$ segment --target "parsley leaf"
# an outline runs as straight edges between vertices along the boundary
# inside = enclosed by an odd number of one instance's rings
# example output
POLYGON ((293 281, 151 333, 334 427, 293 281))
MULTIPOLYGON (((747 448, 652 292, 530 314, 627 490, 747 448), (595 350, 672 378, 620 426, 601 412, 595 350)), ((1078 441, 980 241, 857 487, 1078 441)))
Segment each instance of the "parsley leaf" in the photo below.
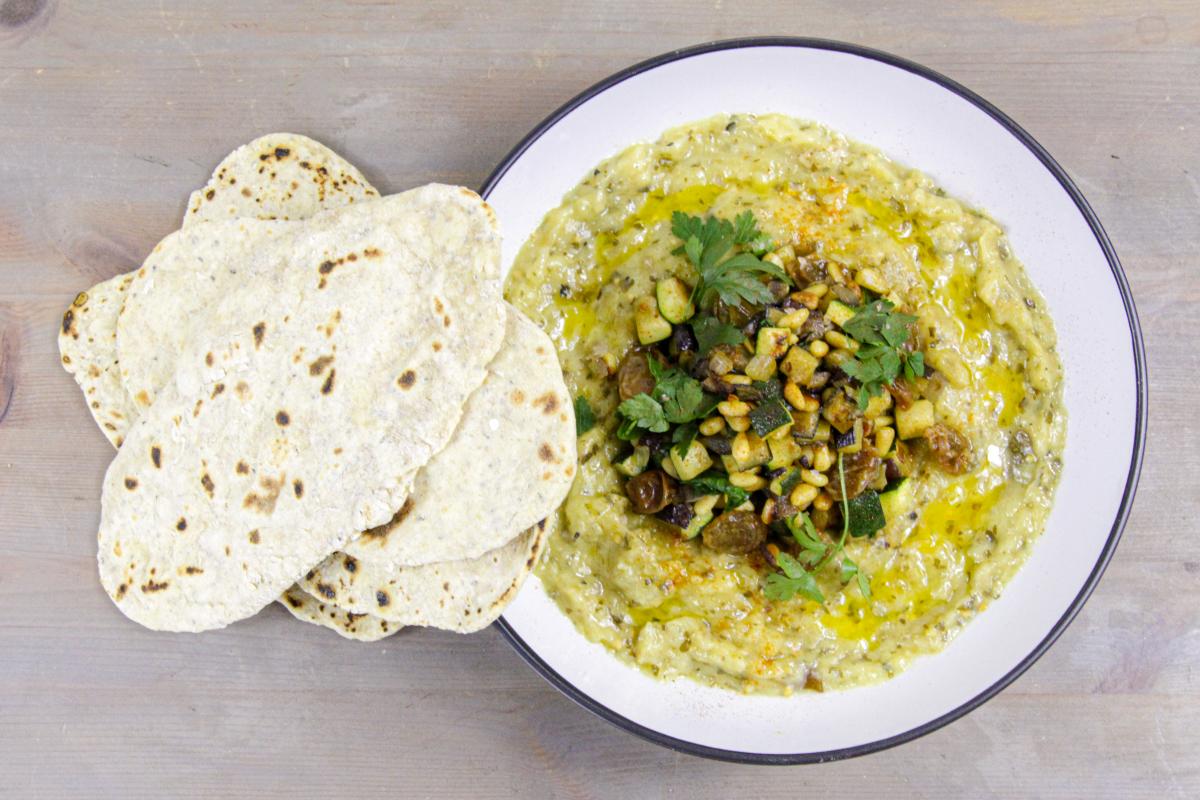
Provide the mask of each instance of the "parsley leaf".
MULTIPOLYGON (((655 400, 644 392, 622 402, 618 407, 617 412, 626 419, 618 433, 623 431, 627 434, 632 434, 637 427, 656 433, 667 432, 669 425, 663 407, 655 400)), ((626 435, 620 438, 628 438, 626 435)))
POLYGON ((840 327, 861 344, 854 358, 843 363, 842 368, 849 376, 859 381, 858 406, 865 409, 871 397, 882 395, 884 386, 893 382, 903 373, 910 379, 924 375, 924 355, 919 351, 910 352, 902 348, 910 338, 909 326, 918 318, 894 310, 894 304, 882 297, 863 306, 840 327))
POLYGON ((739 305, 744 301, 753 305, 768 304, 773 298, 768 288, 758 277, 764 274, 787 281, 786 273, 776 265, 760 260, 751 253, 740 253, 720 263, 701 269, 699 282, 696 290, 699 303, 703 306, 710 306, 718 297, 728 305, 739 305))
POLYGON ((752 212, 747 211, 738 216, 735 223, 713 217, 703 219, 676 211, 672 216, 672 231, 684 244, 673 253, 686 255, 700 275, 693 293, 702 307, 709 307, 718 298, 730 305, 740 305, 743 301, 760 306, 773 298, 759 277, 766 275, 788 281, 786 274, 778 265, 760 260, 750 246, 763 248, 767 243, 758 228, 752 212), (750 249, 725 258, 735 244, 750 249))
POLYGON ((789 554, 780 552, 776 557, 776 561, 783 573, 768 574, 764 588, 764 593, 769 599, 786 601, 798 594, 822 604, 825 599, 813 575, 806 570, 802 564, 789 554))
POLYGON ((581 395, 576 397, 574 404, 574 409, 576 424, 577 436, 580 436, 592 429, 595 425, 596 421, 595 415, 591 407, 589 402, 585 396, 581 395))
MULTIPOLYGON (((878 519, 874 515, 872 505, 879 506, 878 495, 870 490, 851 501, 843 500, 843 530, 837 542, 828 543, 821 538, 808 515, 802 511, 785 520, 786 527, 800 547, 800 554, 795 557, 783 552, 776 556, 776 562, 783 571, 782 575, 776 573, 768 576, 765 592, 770 599, 786 600, 798 593, 823 602, 812 574, 840 554, 839 575, 843 585, 855 579, 861 592, 867 599, 871 596, 869 578, 852 559, 845 555, 844 545, 848 536, 863 536, 872 534, 883 526, 873 527, 877 521, 882 519, 882 508, 878 507, 878 519), (817 595, 807 593, 799 584, 810 585, 817 595), (796 574, 796 570, 808 569, 804 578, 796 574), (855 507, 857 500, 867 495, 872 495, 855 507), (856 507, 859 516, 856 520, 856 507)), ((843 458, 839 452, 838 471, 843 497, 845 497, 845 482, 843 458)))
POLYGON ((648 359, 649 368, 656 381, 652 399, 659 403, 666 420, 671 423, 682 424, 707 415, 716 405, 719 399, 706 396, 699 381, 691 377, 678 368, 662 366, 653 358, 648 359))
POLYGON ((809 516, 804 512, 800 512, 786 520, 785 524, 795 540, 805 552, 816 553, 818 559, 824 556, 828 546, 820 538, 809 516))
POLYGON ((703 494, 724 494, 727 509, 733 508, 742 504, 748 499, 749 495, 745 490, 730 483, 726 477, 716 472, 708 472, 684 484, 703 494))
POLYGON ((706 356, 718 344, 739 345, 746 339, 740 328, 722 322, 713 316, 705 315, 693 321, 691 326, 698 343, 700 356, 706 356))
POLYGON ((756 256, 761 256, 775 248, 773 240, 757 228, 757 224, 752 212, 748 210, 736 217, 734 224, 735 231, 734 236, 735 243, 742 245, 756 256))

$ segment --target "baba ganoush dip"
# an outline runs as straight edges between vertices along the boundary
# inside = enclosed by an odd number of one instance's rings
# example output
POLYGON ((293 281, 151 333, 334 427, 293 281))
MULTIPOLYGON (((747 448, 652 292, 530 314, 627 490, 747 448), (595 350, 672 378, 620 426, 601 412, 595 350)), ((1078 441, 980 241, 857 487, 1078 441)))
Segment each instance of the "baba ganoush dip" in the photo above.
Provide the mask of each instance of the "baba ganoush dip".
POLYGON ((537 573, 546 591, 582 634, 653 675, 760 693, 846 689, 893 677, 919 655, 936 652, 1002 592, 1044 528, 1061 468, 1066 420, 1052 318, 997 222, 944 192, 933 179, 820 125, 779 115, 723 115, 669 130, 655 143, 634 145, 596 166, 543 220, 520 251, 506 285, 506 297, 551 334, 580 414, 580 470, 537 573))

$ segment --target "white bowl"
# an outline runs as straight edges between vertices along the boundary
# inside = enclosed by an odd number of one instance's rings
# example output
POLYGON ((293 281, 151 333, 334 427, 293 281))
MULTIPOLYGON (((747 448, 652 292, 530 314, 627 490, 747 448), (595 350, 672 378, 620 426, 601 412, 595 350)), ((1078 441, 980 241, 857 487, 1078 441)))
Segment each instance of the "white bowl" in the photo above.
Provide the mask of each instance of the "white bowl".
POLYGON ((647 676, 581 636, 548 597, 537 579, 529 580, 500 622, 502 630, 532 667, 579 704, 627 730, 661 744, 698 755, 748 762, 789 763, 831 760, 879 750, 918 737, 965 714, 999 692, 1034 662, 1064 630, 1094 588, 1115 548, 1133 498, 1143 451, 1147 401, 1143 346, 1130 292, 1115 253, 1093 212, 1061 167, 1021 128, 979 96, 927 68, 878 51, 828 41, 776 38, 720 42, 678 51, 635 65, 590 88, 547 118, 506 157, 481 190, 503 221, 505 268, 543 217, 596 163, 637 141, 652 141, 671 126, 723 112, 779 112, 823 123, 935 177, 951 193, 987 210, 1007 229, 1011 243, 1049 304, 1059 336, 1069 418, 1065 465, 1054 511, 1029 560, 998 600, 976 619, 941 654, 917 660, 906 672, 882 684, 843 692, 801 693, 791 697, 746 696, 681 680, 666 683, 647 676))

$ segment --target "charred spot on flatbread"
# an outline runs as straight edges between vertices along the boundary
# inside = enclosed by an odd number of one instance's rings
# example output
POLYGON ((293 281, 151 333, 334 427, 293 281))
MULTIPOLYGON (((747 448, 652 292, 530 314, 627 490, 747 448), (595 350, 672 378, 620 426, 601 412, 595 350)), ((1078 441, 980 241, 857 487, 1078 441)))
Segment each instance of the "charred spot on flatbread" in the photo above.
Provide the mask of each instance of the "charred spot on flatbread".
POLYGON ((278 498, 286 481, 286 477, 282 476, 276 479, 265 477, 259 478, 259 486, 262 490, 261 494, 252 491, 246 494, 243 500, 243 508, 252 510, 260 514, 269 516, 274 512, 278 498))

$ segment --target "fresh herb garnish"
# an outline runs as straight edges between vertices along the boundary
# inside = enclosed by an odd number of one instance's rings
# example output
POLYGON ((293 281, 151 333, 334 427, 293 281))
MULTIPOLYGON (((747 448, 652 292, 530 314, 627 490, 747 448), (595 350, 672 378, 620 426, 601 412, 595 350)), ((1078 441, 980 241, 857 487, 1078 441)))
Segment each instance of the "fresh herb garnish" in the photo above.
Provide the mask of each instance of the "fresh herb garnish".
POLYGON ((864 305, 840 327, 861 344, 854 358, 848 360, 841 366, 848 376, 859 380, 858 406, 865 409, 870 399, 883 393, 883 387, 897 379, 902 371, 910 380, 924 375, 924 355, 919 351, 909 351, 903 348, 910 338, 909 326, 918 319, 914 316, 895 311, 892 302, 881 298, 864 305))
POLYGON ((672 231, 684 243, 672 253, 686 255, 696 269, 699 277, 692 297, 703 307, 710 307, 718 297, 729 305, 740 305, 743 301, 757 305, 768 303, 773 297, 759 278, 765 274, 788 282, 787 274, 777 265, 758 259, 753 248, 763 244, 762 235, 758 230, 752 212, 747 211, 737 217, 736 224, 711 216, 706 219, 676 211, 672 216, 672 231), (746 249, 726 258, 735 245, 746 249))
POLYGON ((692 321, 692 329, 697 340, 700 356, 707 356, 711 349, 719 344, 738 345, 746 339, 740 328, 722 322, 713 316, 705 315, 692 321))
POLYGON ((709 472, 684 484, 702 494, 724 494, 727 509, 735 508, 745 502, 750 497, 747 491, 731 484, 725 476, 715 472, 709 472))
POLYGON ((808 514, 800 512, 786 520, 787 528, 801 548, 800 560, 810 566, 822 561, 828 550, 828 545, 821 540, 808 514))
POLYGON ((625 419, 618 431, 619 437, 623 439, 631 438, 637 428, 657 433, 665 432, 669 429, 669 424, 662 406, 650 396, 643 392, 622 402, 618 407, 617 411, 625 419))
POLYGON ((758 257, 775 249, 773 240, 757 228, 756 220, 752 212, 748 210, 738 215, 734 222, 734 242, 743 245, 758 257))
POLYGON ((580 395, 575 398, 574 405, 574 411, 575 415, 577 436, 580 436, 589 431, 595 426, 596 420, 594 412, 585 396, 580 395))
POLYGON ((781 552, 776 557, 776 562, 782 571, 767 576, 763 592, 769 599, 781 601, 791 600, 797 593, 818 603, 823 603, 825 599, 814 577, 797 559, 786 553, 781 552))
MULTIPOLYGON (((705 394, 700 383, 678 368, 662 366, 655 358, 649 358, 647 364, 656 382, 652 395, 643 392, 622 402, 616 410, 624 420, 618 430, 618 437, 626 440, 635 438, 638 428, 656 433, 667 432, 671 423, 684 424, 707 416, 716 406, 721 398, 705 394)), ((683 443, 685 450, 695 435, 694 430, 689 433, 676 431, 675 443, 683 442, 683 437, 689 437, 683 443)))
POLYGON ((685 372, 675 367, 665 367, 658 363, 656 359, 650 358, 647 363, 656 383, 653 393, 653 398, 660 403, 668 422, 680 424, 705 416, 716 406, 716 402, 706 396, 699 381, 691 377, 685 372))
MULTIPOLYGON (((839 452, 838 457, 838 473, 842 500, 843 520, 843 529, 837 545, 837 552, 844 554, 844 545, 851 528, 851 507, 846 495, 843 453, 839 452)), ((841 574, 845 577, 851 568, 857 579, 860 590, 865 597, 870 597, 869 577, 865 575, 855 562, 848 557, 843 555, 841 567, 841 574)), ((878 496, 875 500, 878 504, 878 496)), ((847 582, 847 578, 842 582, 847 582)))
POLYGON ((818 602, 825 602, 812 574, 840 555, 839 574, 843 585, 854 579, 864 597, 871 596, 869 578, 854 561, 845 554, 844 546, 848 537, 870 536, 883 526, 883 514, 877 493, 869 490, 854 500, 867 496, 861 503, 846 500, 843 454, 838 455, 838 477, 842 495, 843 523, 842 533, 835 543, 822 540, 808 515, 802 511, 785 520, 786 527, 801 549, 797 558, 783 552, 776 556, 776 562, 784 572, 768 575, 764 589, 767 598, 778 600, 788 600, 798 593, 818 602), (805 574, 803 578, 796 574, 797 569, 805 574))

